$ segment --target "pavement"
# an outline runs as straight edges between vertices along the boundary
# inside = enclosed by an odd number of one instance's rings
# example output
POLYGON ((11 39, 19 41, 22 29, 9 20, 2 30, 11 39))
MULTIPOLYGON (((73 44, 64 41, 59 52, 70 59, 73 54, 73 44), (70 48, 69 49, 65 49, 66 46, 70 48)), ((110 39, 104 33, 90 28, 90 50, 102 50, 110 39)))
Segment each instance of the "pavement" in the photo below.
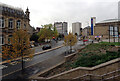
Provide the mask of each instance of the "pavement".
MULTIPOLYGON (((104 39, 101 41, 105 42, 109 42, 109 39, 104 39)), ((118 38, 115 38, 115 42, 118 42, 118 38)), ((110 42, 114 42, 114 39, 110 39, 110 42)), ((120 39, 119 40, 120 42, 120 39)))

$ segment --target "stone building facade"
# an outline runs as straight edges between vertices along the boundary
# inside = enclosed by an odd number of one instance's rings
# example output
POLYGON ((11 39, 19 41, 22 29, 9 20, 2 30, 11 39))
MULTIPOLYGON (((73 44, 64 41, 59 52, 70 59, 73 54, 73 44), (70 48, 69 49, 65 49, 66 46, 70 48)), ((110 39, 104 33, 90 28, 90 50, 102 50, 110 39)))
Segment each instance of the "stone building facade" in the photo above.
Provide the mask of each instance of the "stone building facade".
MULTIPOLYGON (((107 39, 109 38, 110 29, 109 28, 110 26, 115 27, 119 28, 118 29, 116 32, 116 33, 119 32, 120 32, 120 20, 116 19, 108 19, 110 20, 105 20, 101 22, 95 24, 94 30, 94 34, 93 39, 95 35, 96 36, 102 36, 102 38, 107 39)), ((111 34, 110 36, 112 37, 111 34)))
POLYGON ((5 5, 0 4, 0 32, 1 30, 0 35, 0 45, 9 44, 10 40, 11 36, 12 38, 12 33, 16 30, 22 29, 26 31, 30 34, 31 34, 30 29, 31 25, 30 27, 30 21, 29 17, 30 13, 28 7, 25 12, 21 9, 20 8, 16 8, 5 5))

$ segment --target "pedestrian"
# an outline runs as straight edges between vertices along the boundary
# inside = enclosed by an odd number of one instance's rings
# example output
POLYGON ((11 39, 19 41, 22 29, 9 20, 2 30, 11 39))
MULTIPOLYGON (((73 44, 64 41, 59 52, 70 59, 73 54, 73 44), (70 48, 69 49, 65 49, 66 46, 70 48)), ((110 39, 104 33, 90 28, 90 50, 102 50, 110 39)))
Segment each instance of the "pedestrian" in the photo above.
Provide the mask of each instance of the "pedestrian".
POLYGON ((97 35, 96 37, 95 35, 95 41, 96 39, 97 35))

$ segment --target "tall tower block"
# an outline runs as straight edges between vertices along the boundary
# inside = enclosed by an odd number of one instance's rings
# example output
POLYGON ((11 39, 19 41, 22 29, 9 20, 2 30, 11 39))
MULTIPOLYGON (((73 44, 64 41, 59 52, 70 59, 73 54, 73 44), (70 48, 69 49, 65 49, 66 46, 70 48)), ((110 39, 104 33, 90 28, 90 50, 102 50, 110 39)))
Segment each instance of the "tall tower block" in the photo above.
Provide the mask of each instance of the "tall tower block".
POLYGON ((94 35, 94 28, 96 21, 96 17, 91 17, 91 35, 94 35))

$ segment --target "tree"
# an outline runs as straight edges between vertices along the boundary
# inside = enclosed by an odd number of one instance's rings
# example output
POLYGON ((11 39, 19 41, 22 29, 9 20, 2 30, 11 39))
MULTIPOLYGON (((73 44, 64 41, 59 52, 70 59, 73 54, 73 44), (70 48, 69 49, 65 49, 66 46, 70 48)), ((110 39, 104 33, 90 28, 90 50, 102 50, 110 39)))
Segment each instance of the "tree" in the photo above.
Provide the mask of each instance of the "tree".
POLYGON ((79 36, 77 35, 79 34, 75 33, 76 36, 79 36))
POLYGON ((39 40, 38 38, 39 41, 47 39, 48 41, 48 39, 52 39, 53 36, 56 37, 58 36, 58 33, 55 27, 54 28, 52 24, 48 24, 46 25, 42 25, 43 28, 40 30, 40 33, 39 31, 37 35, 39 36, 39 40))
POLYGON ((62 39, 64 38, 64 34, 59 33, 58 37, 62 39))
POLYGON ((3 52, 2 57, 2 58, 8 60, 8 59, 11 60, 15 60, 17 58, 21 58, 21 63, 22 61, 21 65, 22 63, 22 73, 24 70, 24 63, 23 59, 26 57, 31 58, 33 56, 34 50, 31 50, 30 47, 30 40, 29 42, 30 37, 27 32, 28 31, 25 31, 21 29, 20 30, 16 30, 13 34, 10 40, 10 44, 12 45, 8 46, 9 45, 3 46, 2 54, 3 52))
POLYGON ((57 30, 55 26, 54 28, 53 33, 53 35, 56 39, 58 36, 59 35, 57 30))
POLYGON ((33 41, 38 42, 39 36, 37 34, 33 34, 30 38, 30 41, 33 41))
POLYGON ((44 28, 40 30, 40 33, 39 31, 37 35, 39 36, 38 42, 39 41, 40 41, 44 39, 48 39, 47 40, 52 38, 52 31, 51 30, 47 28, 44 28))
POLYGON ((64 38, 65 45, 70 46, 70 53, 72 49, 72 45, 73 47, 77 42, 77 37, 71 33, 69 31, 69 33, 66 37, 65 35, 65 40, 64 38))

